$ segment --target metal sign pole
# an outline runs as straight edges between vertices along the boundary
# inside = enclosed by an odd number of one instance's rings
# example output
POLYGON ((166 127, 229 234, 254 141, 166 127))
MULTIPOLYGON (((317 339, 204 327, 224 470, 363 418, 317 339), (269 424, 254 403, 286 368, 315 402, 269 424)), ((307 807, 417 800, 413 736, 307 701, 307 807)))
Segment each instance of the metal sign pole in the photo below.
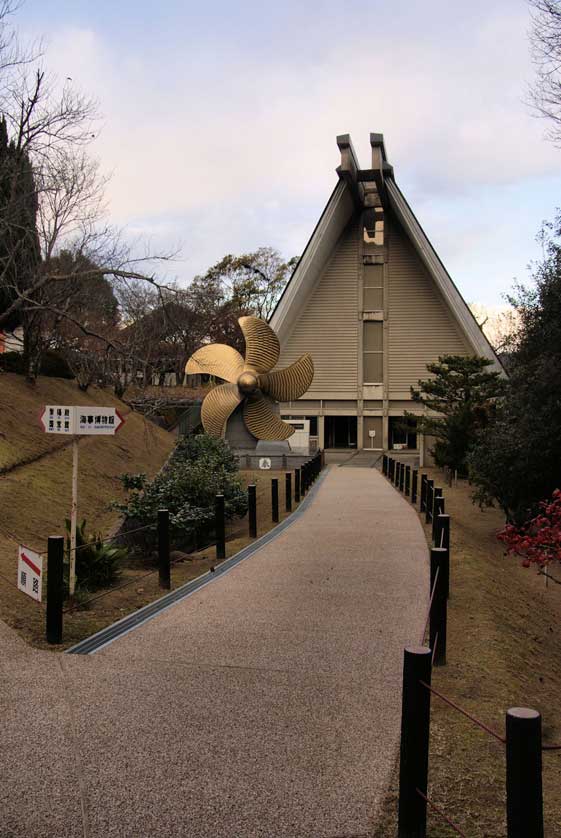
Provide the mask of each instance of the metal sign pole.
POLYGON ((71 597, 75 594, 76 579, 76 535, 77 519, 78 497, 78 464, 79 460, 78 447, 78 437, 74 435, 73 442, 72 496, 71 517, 70 544, 69 569, 69 593, 71 597))

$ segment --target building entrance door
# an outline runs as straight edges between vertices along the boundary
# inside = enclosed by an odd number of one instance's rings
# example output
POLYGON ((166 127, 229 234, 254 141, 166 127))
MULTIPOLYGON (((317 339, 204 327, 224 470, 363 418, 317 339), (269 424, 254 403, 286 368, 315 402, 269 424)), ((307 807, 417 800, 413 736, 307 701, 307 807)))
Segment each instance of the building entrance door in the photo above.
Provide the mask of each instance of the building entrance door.
POLYGON ((336 449, 357 448, 357 416, 325 416, 325 447, 329 449, 336 449))

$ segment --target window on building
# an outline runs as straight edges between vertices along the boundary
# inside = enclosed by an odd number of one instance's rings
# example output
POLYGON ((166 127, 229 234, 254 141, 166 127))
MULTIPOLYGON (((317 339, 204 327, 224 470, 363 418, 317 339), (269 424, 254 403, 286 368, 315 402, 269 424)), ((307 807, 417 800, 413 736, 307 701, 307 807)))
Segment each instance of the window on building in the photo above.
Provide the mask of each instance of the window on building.
POLYGON ((363 280, 363 309, 366 311, 379 311, 383 310, 383 264, 364 265, 363 280))
POLYGON ((363 325, 364 329, 363 342, 363 382, 371 384, 383 383, 383 322, 379 321, 366 321, 363 325))
POLYGON ((406 419, 402 416, 389 417, 389 447, 393 450, 417 450, 417 438, 416 419, 406 419))

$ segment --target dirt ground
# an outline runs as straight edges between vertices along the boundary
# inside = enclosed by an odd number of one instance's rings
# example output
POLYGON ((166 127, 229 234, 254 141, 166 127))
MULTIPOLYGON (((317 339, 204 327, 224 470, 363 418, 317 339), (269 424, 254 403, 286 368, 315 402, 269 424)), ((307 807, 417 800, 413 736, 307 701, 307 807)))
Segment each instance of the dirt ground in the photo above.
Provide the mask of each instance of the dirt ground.
MULTIPOLYGON (((518 558, 506 557, 496 535, 505 521, 499 510, 481 510, 472 504, 470 486, 463 480, 454 489, 446 486, 441 472, 429 469, 425 472, 444 488, 446 510, 451 516, 451 595, 448 607, 448 665, 433 669, 433 686, 504 736, 505 710, 516 705, 536 708, 542 713, 543 743, 561 743, 561 713, 557 699, 561 691, 561 585, 550 582, 548 588, 535 569, 523 569, 518 558)), ((429 771, 429 797, 470 838, 498 838, 506 835, 505 808, 505 747, 433 695, 431 711, 431 741, 429 771)), ((543 753, 543 785, 546 835, 551 838, 561 837, 561 750, 543 753)), ((377 838, 396 836, 397 770, 394 785, 386 804, 386 817, 375 834, 377 838)), ((428 836, 441 838, 455 834, 437 815, 429 812, 428 836)))

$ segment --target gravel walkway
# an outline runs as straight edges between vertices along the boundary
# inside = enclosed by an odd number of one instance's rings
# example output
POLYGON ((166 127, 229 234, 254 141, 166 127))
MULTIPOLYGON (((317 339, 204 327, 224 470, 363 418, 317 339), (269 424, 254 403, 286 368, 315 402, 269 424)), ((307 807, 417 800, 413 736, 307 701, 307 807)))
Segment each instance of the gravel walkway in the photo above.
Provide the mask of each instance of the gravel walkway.
POLYGON ((73 656, 31 650, 0 623, 2 733, 0 739, 0 838, 112 838, 145 838, 156 836, 195 838, 361 838, 370 834, 397 755, 402 647, 419 639, 427 601, 428 569, 426 541, 416 513, 376 470, 331 468, 307 511, 273 541, 226 574, 93 656, 73 656))

